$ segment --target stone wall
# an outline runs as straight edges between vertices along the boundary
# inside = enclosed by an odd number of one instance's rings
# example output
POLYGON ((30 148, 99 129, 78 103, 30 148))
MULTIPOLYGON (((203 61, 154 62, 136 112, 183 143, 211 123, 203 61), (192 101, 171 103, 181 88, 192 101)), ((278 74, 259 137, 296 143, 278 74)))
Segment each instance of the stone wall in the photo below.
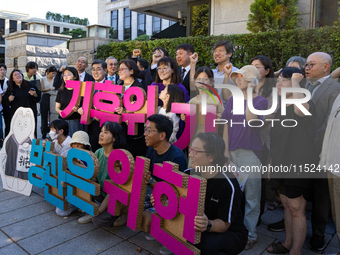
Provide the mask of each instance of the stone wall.
POLYGON ((4 36, 7 44, 6 53, 6 60, 5 62, 8 68, 8 74, 15 68, 15 62, 17 63, 17 67, 24 72, 27 62, 32 61, 37 62, 39 69, 39 73, 43 75, 48 67, 52 65, 58 68, 63 65, 67 64, 66 57, 69 52, 67 48, 67 40, 71 38, 71 36, 56 34, 44 33, 24 30, 9 34, 4 36))

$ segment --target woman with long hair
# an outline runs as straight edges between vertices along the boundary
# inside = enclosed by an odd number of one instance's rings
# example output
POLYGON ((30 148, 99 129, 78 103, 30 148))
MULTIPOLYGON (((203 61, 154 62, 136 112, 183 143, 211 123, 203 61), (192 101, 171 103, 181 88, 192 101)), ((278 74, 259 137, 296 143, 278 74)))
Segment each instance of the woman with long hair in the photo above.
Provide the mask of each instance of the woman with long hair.
POLYGON ((82 126, 80 123, 80 115, 78 112, 79 107, 74 107, 73 110, 74 111, 71 115, 64 118, 61 115, 62 110, 64 110, 69 104, 72 98, 73 94, 73 89, 71 88, 67 88, 65 87, 66 83, 66 81, 70 80, 74 80, 79 81, 79 75, 77 69, 73 67, 66 67, 63 72, 62 76, 63 80, 62 84, 57 93, 55 109, 56 111, 59 115, 59 119, 63 119, 68 123, 69 127, 69 134, 72 138, 73 133, 77 131, 82 130, 82 126))
MULTIPOLYGON (((171 57, 163 57, 158 61, 157 66, 157 72, 155 81, 150 85, 158 86, 159 90, 158 91, 160 95, 161 91, 165 89, 165 87, 169 85, 169 84, 173 84, 181 89, 183 93, 185 102, 188 102, 190 98, 188 92, 185 87, 181 84, 181 80, 180 76, 178 72, 176 61, 171 57)), ((163 106, 163 102, 160 100, 158 100, 159 106, 163 106)))
POLYGON ((11 116, 13 116, 16 110, 20 107, 26 107, 31 108, 34 114, 35 122, 36 123, 35 130, 35 137, 37 137, 37 108, 36 104, 40 101, 41 97, 41 93, 39 89, 31 82, 27 81, 23 79, 23 75, 21 71, 17 69, 15 69, 11 72, 8 84, 8 88, 4 96, 4 103, 11 107, 11 116))

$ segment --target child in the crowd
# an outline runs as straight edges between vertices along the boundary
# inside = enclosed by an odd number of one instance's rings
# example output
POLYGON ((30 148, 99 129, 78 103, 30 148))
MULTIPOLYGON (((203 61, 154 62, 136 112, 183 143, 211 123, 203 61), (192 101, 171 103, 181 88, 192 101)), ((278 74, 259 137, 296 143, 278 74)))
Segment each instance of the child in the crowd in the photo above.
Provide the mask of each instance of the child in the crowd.
MULTIPOLYGON (((89 137, 87 133, 83 131, 78 131, 73 134, 72 139, 70 143, 70 147, 72 148, 81 149, 90 150, 90 146, 89 137)), ((56 214, 59 216, 64 217, 69 215, 74 211, 78 209, 77 207, 69 203, 68 204, 68 209, 64 211, 58 208, 56 208, 56 214)), ((64 184, 65 183, 61 182, 61 185, 64 186, 64 184)), ((80 161, 80 163, 87 164, 84 162, 80 161)))
POLYGON ((177 140, 176 135, 179 129, 179 125, 180 119, 178 115, 174 113, 171 112, 171 104, 174 102, 180 103, 184 103, 184 100, 183 93, 180 88, 174 85, 170 84, 171 85, 166 86, 164 90, 161 92, 159 97, 162 101, 163 102, 163 106, 159 106, 158 109, 158 114, 161 114, 165 116, 173 122, 173 131, 170 138, 170 143, 175 143, 177 140))
POLYGON ((67 156, 68 151, 72 148, 70 146, 71 138, 69 135, 69 128, 68 124, 65 120, 57 119, 50 123, 50 130, 49 134, 50 138, 54 143, 54 152, 59 155, 63 156, 67 156))

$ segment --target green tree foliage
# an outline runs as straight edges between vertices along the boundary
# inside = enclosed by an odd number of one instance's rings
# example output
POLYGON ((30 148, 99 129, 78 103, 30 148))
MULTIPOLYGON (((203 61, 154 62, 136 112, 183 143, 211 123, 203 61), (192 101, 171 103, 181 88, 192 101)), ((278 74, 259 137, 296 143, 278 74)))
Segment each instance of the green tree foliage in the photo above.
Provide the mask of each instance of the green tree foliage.
POLYGON ((208 4, 204 4, 193 6, 192 23, 192 35, 195 36, 201 35, 205 36, 209 35, 209 4, 207 3, 208 4))
POLYGON ((135 38, 134 40, 137 41, 150 41, 150 36, 145 34, 141 35, 135 38))
POLYGON ((87 37, 86 36, 86 31, 85 31, 80 28, 76 28, 78 29, 74 29, 70 31, 64 31, 60 34, 71 35, 72 37, 72 39, 83 38, 87 37))
POLYGON ((145 41, 113 42, 97 46, 97 58, 101 59, 105 59, 109 56, 114 56, 119 60, 127 58, 132 55, 132 51, 137 48, 141 49, 141 56, 151 62, 153 51, 155 47, 163 47, 167 49, 172 57, 176 57, 176 48, 179 44, 186 43, 192 44, 199 56, 199 60, 197 66, 207 66, 214 68, 216 65, 213 58, 213 47, 215 43, 221 40, 226 40, 231 42, 234 47, 234 52, 231 60, 234 66, 239 68, 250 64, 250 60, 255 56, 260 54, 268 56, 272 60, 274 71, 284 67, 287 60, 292 56, 299 55, 305 57, 314 52, 321 51, 328 53, 332 56, 334 61, 333 70, 340 66, 340 27, 332 27, 326 27, 311 29, 302 29, 275 31, 271 31, 263 33, 234 35, 205 36, 188 37, 169 39, 162 39, 150 41, 145 41))
POLYGON ((72 17, 69 15, 64 15, 59 13, 55 13, 48 11, 45 16, 46 19, 48 20, 52 20, 62 22, 70 23, 74 24, 85 25, 85 26, 89 25, 89 21, 88 18, 81 19, 77 17, 72 17))
POLYGON ((250 13, 248 17, 247 28, 250 32, 256 33, 277 30, 281 30, 285 29, 287 30, 296 28, 299 20, 297 16, 298 16, 297 5, 299 0, 255 0, 250 7, 251 15, 250 13))
POLYGON ((339 6, 337 10, 339 16, 338 21, 334 22, 335 27, 336 26, 340 26, 340 1, 338 1, 338 4, 339 6))

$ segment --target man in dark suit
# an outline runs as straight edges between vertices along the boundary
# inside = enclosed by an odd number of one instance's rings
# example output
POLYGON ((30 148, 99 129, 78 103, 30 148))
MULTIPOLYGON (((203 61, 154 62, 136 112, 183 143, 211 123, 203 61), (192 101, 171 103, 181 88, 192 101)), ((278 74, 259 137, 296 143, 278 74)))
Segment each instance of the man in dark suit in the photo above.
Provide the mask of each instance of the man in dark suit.
POLYGON ((114 84, 118 84, 119 76, 116 74, 117 68, 118 63, 116 58, 112 56, 111 56, 107 58, 105 62, 106 62, 107 66, 107 72, 106 79, 114 82, 114 84))
POLYGON ((191 69, 190 60, 190 56, 195 53, 194 52, 194 48, 192 45, 188 44, 180 44, 176 49, 176 60, 179 67, 178 70, 180 75, 182 79, 182 85, 187 89, 188 93, 192 96, 196 91, 190 91, 190 67, 191 69))
MULTIPOLYGON (((315 145, 319 153, 321 153, 322 145, 329 115, 336 97, 340 94, 340 83, 336 82, 330 77, 330 73, 332 64, 332 60, 331 56, 323 52, 315 52, 309 56, 306 62, 305 69, 306 77, 308 81, 305 87, 312 93, 312 101, 315 107, 315 114, 316 134, 314 140, 315 145)), ((325 246, 324 239, 324 235, 328 221, 328 218, 330 202, 328 184, 327 174, 326 172, 324 178, 314 180, 314 194, 312 220, 312 225, 313 235, 310 244, 310 249, 321 251, 325 246)))
MULTIPOLYGON (((91 76, 93 75, 88 74, 85 70, 88 66, 88 60, 84 57, 79 57, 76 63, 76 68, 78 72, 80 81, 94 81, 94 78, 91 76)), ((54 78, 53 87, 54 85, 55 89, 59 89, 61 85, 63 80, 62 73, 66 67, 64 64, 58 71, 54 78)))

